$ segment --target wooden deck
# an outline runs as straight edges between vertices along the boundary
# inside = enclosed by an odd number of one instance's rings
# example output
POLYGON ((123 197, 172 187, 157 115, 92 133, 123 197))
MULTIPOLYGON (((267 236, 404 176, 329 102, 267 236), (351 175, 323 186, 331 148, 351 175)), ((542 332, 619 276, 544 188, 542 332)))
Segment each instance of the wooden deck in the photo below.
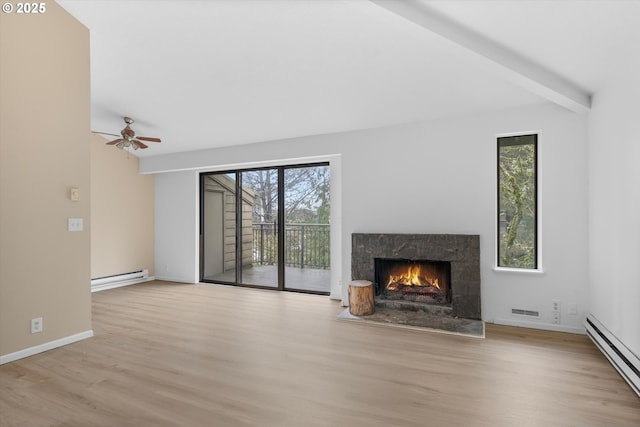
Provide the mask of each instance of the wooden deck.
MULTIPOLYGON (((285 267, 285 286, 287 289, 330 293, 330 270, 320 269, 285 267)), ((271 265, 269 266, 256 266, 244 269, 242 274, 243 278, 242 283, 247 284, 274 287, 278 287, 277 276, 277 266, 271 265)), ((216 282, 235 282, 235 269, 221 274, 204 278, 216 282)))

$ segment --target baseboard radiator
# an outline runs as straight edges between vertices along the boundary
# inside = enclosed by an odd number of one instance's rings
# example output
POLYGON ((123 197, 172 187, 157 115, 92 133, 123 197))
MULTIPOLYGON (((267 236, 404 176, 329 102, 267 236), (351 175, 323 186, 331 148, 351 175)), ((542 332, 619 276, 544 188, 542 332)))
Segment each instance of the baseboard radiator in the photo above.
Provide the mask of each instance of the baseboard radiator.
POLYGON ((585 322, 587 334, 636 393, 640 396, 640 358, 632 352, 598 321, 592 315, 588 315, 585 322))
POLYGON ((154 279, 149 277, 148 270, 144 269, 138 271, 114 275, 97 278, 91 280, 91 291, 94 292, 144 282, 154 279))

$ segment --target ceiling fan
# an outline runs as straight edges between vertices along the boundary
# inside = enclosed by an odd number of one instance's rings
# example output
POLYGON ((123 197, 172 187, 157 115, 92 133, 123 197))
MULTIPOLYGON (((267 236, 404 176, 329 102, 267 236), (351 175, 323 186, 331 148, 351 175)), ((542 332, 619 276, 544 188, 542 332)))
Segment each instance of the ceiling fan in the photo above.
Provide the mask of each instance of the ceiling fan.
POLYGON ((143 141, 160 143, 162 141, 158 138, 137 136, 132 128, 129 126, 135 122, 131 117, 123 117, 124 120, 127 126, 121 130, 120 135, 102 132, 92 131, 93 133, 116 136, 120 136, 120 138, 114 140, 106 143, 108 145, 114 145, 121 149, 133 148, 135 150, 148 148, 148 146, 141 141, 143 141))

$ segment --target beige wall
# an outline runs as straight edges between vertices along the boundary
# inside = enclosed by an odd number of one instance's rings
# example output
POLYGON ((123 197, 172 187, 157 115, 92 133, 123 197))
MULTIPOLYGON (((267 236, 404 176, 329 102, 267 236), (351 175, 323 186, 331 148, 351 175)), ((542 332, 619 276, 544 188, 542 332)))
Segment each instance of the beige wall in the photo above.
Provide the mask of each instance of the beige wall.
MULTIPOLYGON (((139 175, 138 170, 138 158, 128 152, 104 144, 109 140, 97 135, 91 135, 91 209, 92 213, 91 224, 91 278, 97 278, 147 269, 150 275, 154 275, 154 175, 139 175)), ((125 125, 120 121, 114 120, 114 125, 125 125)), ((119 129, 112 129, 116 134, 119 129)))
POLYGON ((90 200, 90 146, 87 141, 90 130, 89 31, 53 2, 48 0, 45 13, 37 15, 0 14, 0 317, 0 356, 91 331, 90 270, 90 200), (84 217, 84 232, 67 232, 67 220, 71 217, 84 217), (43 316, 43 333, 30 334, 30 319, 43 316), (80 188, 80 201, 70 201, 70 187, 80 188))

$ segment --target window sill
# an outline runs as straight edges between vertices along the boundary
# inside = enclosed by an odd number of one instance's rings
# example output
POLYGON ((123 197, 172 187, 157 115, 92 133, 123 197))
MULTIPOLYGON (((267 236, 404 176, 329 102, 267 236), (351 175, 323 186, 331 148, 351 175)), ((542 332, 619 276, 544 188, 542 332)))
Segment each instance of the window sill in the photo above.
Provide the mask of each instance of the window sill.
POLYGON ((542 268, 536 269, 513 268, 504 267, 500 267, 494 266, 493 271, 501 273, 507 273, 526 274, 541 275, 545 273, 543 269, 542 268))

